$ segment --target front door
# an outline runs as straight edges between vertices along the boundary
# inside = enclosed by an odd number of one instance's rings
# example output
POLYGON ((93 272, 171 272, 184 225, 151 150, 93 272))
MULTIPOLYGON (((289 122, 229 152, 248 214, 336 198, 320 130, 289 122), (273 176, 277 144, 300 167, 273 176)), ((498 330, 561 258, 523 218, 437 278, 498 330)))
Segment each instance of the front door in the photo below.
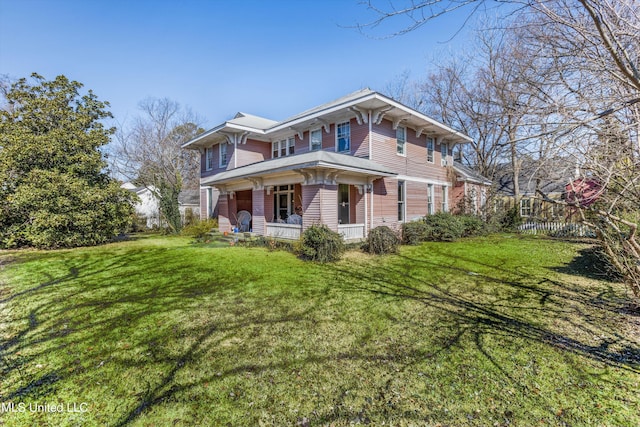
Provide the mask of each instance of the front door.
POLYGON ((350 224, 350 211, 349 196, 350 190, 349 185, 345 184, 339 184, 338 193, 338 224, 350 224))

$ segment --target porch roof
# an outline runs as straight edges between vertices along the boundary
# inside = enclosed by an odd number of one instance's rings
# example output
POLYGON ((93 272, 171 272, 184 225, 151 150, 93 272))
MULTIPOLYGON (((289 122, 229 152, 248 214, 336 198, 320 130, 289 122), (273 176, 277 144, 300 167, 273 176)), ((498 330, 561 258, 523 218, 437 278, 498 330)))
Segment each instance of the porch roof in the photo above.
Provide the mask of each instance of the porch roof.
POLYGON ((257 178, 289 171, 293 172, 308 169, 325 169, 348 172, 354 174, 377 178, 398 175, 387 168, 368 159, 327 151, 313 151, 307 153, 273 159, 247 165, 201 179, 201 185, 208 185, 225 184, 249 178, 257 178))

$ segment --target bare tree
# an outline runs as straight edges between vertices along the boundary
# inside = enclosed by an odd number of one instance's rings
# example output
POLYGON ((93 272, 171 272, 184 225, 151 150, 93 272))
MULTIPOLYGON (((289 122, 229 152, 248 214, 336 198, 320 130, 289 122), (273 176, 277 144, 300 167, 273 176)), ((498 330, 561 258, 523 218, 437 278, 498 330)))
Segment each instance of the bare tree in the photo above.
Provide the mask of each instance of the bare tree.
POLYGON ((365 5, 378 16, 373 20, 358 26, 361 31, 368 31, 393 22, 400 23, 389 35, 399 35, 416 29, 454 9, 466 8, 471 16, 477 9, 496 4, 507 5, 501 9, 512 18, 504 21, 505 34, 517 34, 522 43, 510 58, 514 66, 533 73, 502 73, 507 69, 495 69, 507 85, 505 92, 496 87, 489 97, 504 107, 511 105, 516 111, 522 104, 538 117, 525 126, 519 113, 508 114, 506 128, 510 150, 523 140, 533 141, 540 156, 549 157, 550 152, 561 152, 574 158, 580 166, 581 179, 574 182, 595 182, 598 186, 597 203, 586 203, 580 198, 581 188, 574 188, 576 199, 572 204, 584 220, 595 228, 608 259, 625 279, 636 297, 640 300, 640 248, 637 238, 640 204, 640 144, 639 140, 640 72, 640 3, 636 0, 506 0, 498 3, 481 0, 433 0, 411 1, 408 7, 397 7, 394 2, 378 2, 370 0, 365 5), (512 97, 523 84, 530 89, 524 97, 512 97), (544 72, 544 81, 537 80, 535 72, 544 72))
POLYGON ((173 232, 179 232, 181 227, 178 198, 182 188, 199 189, 198 179, 199 175, 199 153, 181 149, 181 145, 198 134, 204 131, 199 125, 199 119, 188 110, 183 110, 177 102, 165 98, 161 99, 149 98, 138 104, 143 115, 136 117, 132 127, 119 131, 114 152, 115 165, 119 173, 139 185, 145 186, 158 198, 161 214, 173 232))

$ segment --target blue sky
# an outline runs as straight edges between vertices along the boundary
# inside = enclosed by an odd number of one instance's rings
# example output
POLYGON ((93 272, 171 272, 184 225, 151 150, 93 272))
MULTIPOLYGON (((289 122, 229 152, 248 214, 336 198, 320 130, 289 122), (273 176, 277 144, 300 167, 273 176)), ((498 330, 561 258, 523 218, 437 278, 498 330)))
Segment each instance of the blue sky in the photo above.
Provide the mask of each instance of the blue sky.
POLYGON ((0 72, 13 78, 26 77, 35 71, 50 80, 60 74, 83 83, 86 89, 92 89, 101 100, 109 101, 116 120, 124 124, 139 112, 136 105, 147 97, 167 97, 189 108, 203 118, 205 127, 212 127, 230 118, 238 111, 280 120, 364 87, 384 92, 385 86, 406 70, 414 77, 423 76, 433 60, 466 46, 465 32, 454 36, 464 21, 465 13, 451 14, 422 29, 403 36, 386 39, 367 37, 346 26, 369 21, 373 15, 356 0, 291 0, 287 1, 197 0, 175 1, 113 0, 0 0, 0 72))

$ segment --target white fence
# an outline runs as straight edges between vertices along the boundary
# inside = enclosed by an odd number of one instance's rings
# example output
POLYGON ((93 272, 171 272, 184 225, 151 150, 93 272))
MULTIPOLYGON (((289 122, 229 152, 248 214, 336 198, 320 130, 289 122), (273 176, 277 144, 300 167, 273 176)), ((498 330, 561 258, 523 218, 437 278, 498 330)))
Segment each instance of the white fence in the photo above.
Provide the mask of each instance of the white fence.
POLYGON ((345 241, 361 239, 365 238, 364 237, 364 232, 365 224, 338 224, 338 233, 342 235, 345 241))
POLYGON ((551 235, 559 237, 595 237, 595 234, 591 228, 581 223, 560 222, 554 221, 545 222, 531 221, 526 221, 518 227, 519 231, 524 234, 528 234, 537 235, 535 234, 551 235))

